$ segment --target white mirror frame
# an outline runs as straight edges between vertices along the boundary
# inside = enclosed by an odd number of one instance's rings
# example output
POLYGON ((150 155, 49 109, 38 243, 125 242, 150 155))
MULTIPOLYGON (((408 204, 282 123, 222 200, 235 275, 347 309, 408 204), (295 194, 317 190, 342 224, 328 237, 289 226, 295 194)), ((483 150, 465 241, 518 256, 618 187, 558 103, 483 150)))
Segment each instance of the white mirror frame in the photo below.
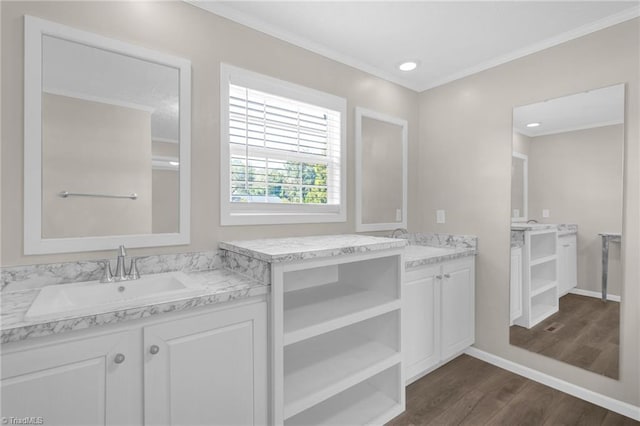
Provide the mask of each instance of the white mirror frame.
POLYGON ((408 163, 408 122, 402 119, 360 107, 356 107, 355 112, 355 136, 356 184, 356 232, 384 231, 407 227, 407 193, 408 175, 407 171, 408 163), (402 139, 401 143, 402 155, 402 222, 380 223, 363 223, 362 218, 362 210, 363 204, 362 183, 364 178, 362 174, 362 120, 363 116, 369 118, 397 125, 402 128, 402 139))
POLYGON ((24 54, 24 236, 24 255, 113 249, 123 244, 129 247, 145 247, 190 244, 190 181, 191 65, 190 61, 91 33, 79 30, 56 23, 25 15, 24 24, 25 49, 24 54), (179 123, 180 159, 179 182, 179 231, 175 233, 122 235, 68 238, 42 238, 42 142, 41 138, 42 128, 41 118, 42 114, 42 35, 57 37, 178 69, 179 73, 179 106, 180 116, 179 123))
MULTIPOLYGON (((528 222, 528 155, 513 151, 512 157, 517 158, 523 160, 523 215, 517 218, 511 217, 512 222, 528 222)), ((511 213, 513 216, 513 209, 511 213)))

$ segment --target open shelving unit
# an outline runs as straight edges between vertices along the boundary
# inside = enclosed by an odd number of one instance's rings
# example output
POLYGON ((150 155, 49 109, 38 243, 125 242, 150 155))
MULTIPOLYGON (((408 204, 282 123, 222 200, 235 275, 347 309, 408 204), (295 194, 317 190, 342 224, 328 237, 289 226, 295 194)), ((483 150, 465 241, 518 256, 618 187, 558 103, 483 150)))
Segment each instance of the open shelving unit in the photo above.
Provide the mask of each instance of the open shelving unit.
POLYGON ((403 409, 399 408, 398 401, 401 397, 396 389, 390 388, 384 384, 396 382, 400 374, 400 366, 396 365, 370 378, 299 414, 289 418, 283 423, 287 426, 300 426, 323 425, 329 426, 342 425, 371 424, 384 424, 390 419, 401 413, 403 409))
POLYGON ((523 299, 523 315, 515 320, 515 324, 528 328, 532 327, 551 315, 558 312, 559 305, 558 282, 558 238, 557 229, 553 228, 525 232, 525 243, 523 257, 523 266, 524 274, 522 295, 523 299))
POLYGON ((272 385, 274 397, 272 419, 274 424, 298 425, 386 423, 404 410, 405 400, 401 345, 401 281, 403 272, 401 250, 394 249, 363 254, 354 254, 325 259, 272 265, 272 283, 273 361, 274 372, 272 385))
POLYGON ((397 298, 374 291, 353 286, 346 283, 337 282, 285 293, 284 306, 284 335, 285 345, 290 344, 333 330, 338 329, 349 324, 394 310, 399 308, 400 302, 397 298))

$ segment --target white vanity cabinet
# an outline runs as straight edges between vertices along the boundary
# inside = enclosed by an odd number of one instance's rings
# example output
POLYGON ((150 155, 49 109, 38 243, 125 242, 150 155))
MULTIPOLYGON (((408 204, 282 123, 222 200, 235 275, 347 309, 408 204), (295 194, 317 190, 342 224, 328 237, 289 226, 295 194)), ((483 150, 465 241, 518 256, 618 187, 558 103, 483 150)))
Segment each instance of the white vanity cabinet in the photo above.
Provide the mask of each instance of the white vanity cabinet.
POLYGON ((263 425, 267 423, 267 333, 266 302, 262 300, 199 308, 181 313, 169 314, 163 317, 75 332, 73 337, 62 335, 47 337, 44 344, 37 339, 3 345, 2 364, 2 416, 9 417, 42 416, 45 424, 77 425, 167 425, 174 424, 243 425, 263 425))
POLYGON ((40 417, 46 425, 128 425, 140 424, 142 418, 141 413, 142 391, 140 378, 141 366, 141 356, 138 346, 138 333, 129 330, 107 333, 92 337, 53 339, 47 338, 47 344, 34 344, 30 341, 17 344, 4 344, 2 350, 2 378, 1 382, 2 414, 4 418, 40 417))
POLYGON ((473 256, 413 269, 406 272, 403 287, 403 344, 405 356, 405 375, 408 384, 462 352, 475 342, 475 265, 473 256))
POLYGON ((516 319, 522 316, 523 312, 523 297, 522 293, 523 281, 523 251, 522 247, 515 247, 511 249, 510 274, 510 325, 513 325, 516 319))
POLYGON ((267 350, 266 303, 260 303, 236 308, 220 310, 149 326, 143 328, 144 352, 144 411, 145 425, 205 424, 210 425, 264 425, 267 421, 267 373, 266 356, 267 350))
POLYGON ((571 234, 558 237, 558 279, 559 295, 560 297, 566 295, 572 289, 577 286, 577 238, 576 234, 571 234))
POLYGON ((440 357, 439 348, 440 331, 439 327, 440 309, 440 279, 436 277, 441 275, 441 265, 434 265, 420 268, 406 273, 402 296, 403 302, 403 345, 405 368, 405 376, 408 380, 438 364, 440 357))

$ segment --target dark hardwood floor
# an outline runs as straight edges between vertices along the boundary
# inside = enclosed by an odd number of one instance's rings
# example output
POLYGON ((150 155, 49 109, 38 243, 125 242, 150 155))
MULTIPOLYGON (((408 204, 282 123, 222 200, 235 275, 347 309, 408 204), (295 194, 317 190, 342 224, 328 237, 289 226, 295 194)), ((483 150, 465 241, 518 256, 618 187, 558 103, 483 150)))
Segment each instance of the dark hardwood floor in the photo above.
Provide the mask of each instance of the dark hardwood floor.
POLYGON ((604 303, 600 299, 572 294, 568 294, 560 298, 559 312, 551 316, 530 329, 517 326, 510 326, 510 343, 515 346, 547 356, 590 371, 616 379, 619 377, 619 329, 620 303, 611 301, 604 303))
POLYGON ((581 425, 629 425, 640 426, 639 422, 553 389, 466 355, 462 355, 407 387, 407 406, 405 412, 388 423, 387 426, 452 425, 498 425, 513 426, 528 425, 532 426, 581 425))

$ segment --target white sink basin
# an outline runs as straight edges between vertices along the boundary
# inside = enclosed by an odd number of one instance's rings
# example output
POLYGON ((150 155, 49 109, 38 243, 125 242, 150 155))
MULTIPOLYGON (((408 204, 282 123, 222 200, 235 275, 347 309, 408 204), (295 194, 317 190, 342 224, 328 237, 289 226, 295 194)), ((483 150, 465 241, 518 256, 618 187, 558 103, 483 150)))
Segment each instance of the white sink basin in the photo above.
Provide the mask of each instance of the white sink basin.
POLYGON ((196 296, 204 292, 204 287, 190 279, 187 275, 181 272, 171 272, 144 276, 137 280, 107 283, 100 283, 95 281, 43 287, 25 315, 25 320, 30 321, 84 315, 107 311, 111 308, 124 308, 142 304, 196 296))

